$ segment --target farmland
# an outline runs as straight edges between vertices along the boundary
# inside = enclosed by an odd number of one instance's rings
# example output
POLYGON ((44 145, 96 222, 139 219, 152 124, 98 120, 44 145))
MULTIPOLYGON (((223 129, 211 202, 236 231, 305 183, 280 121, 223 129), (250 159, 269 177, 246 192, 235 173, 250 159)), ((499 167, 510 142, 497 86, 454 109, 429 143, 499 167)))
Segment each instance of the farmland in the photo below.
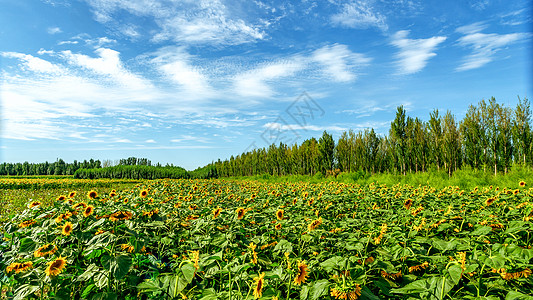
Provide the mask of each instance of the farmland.
POLYGON ((14 188, 14 184, 30 184, 29 179, 4 179, 2 189, 4 206, 14 205, 12 209, 3 208, 3 240, 0 246, 0 279, 3 297, 77 299, 393 299, 526 299, 533 288, 532 274, 533 260, 531 221, 533 217, 532 190, 525 181, 516 182, 514 188, 478 187, 465 190, 451 186, 437 189, 428 185, 395 185, 328 182, 312 183, 296 182, 274 183, 239 180, 224 180, 90 181, 63 179, 41 190, 29 185, 27 189, 14 188))

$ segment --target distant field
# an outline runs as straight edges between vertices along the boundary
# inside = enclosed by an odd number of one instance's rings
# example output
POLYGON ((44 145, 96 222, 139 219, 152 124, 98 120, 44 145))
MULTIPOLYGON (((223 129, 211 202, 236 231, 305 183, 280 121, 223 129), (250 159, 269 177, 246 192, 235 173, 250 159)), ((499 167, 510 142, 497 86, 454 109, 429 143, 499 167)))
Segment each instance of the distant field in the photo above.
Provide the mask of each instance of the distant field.
POLYGON ((392 299, 412 297, 426 299, 526 299, 532 288, 533 251, 532 247, 533 193, 529 182, 519 181, 511 188, 481 186, 466 190, 455 187, 436 188, 425 185, 350 184, 335 182, 306 183, 302 182, 273 183, 242 180, 166 180, 136 182, 103 180, 41 179, 0 179, 1 184, 12 188, 2 190, 2 208, 11 216, 4 220, 3 241, 0 245, 0 279, 3 297, 78 299, 392 299), (50 188, 38 189, 38 182, 50 188))

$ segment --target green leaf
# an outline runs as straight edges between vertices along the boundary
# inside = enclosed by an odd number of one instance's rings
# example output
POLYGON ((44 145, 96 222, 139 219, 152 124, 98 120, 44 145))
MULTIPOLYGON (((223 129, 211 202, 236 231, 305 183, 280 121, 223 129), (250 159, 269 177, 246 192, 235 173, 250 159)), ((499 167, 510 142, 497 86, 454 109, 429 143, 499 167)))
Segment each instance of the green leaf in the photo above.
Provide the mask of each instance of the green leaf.
POLYGON ((110 270, 115 278, 118 280, 122 279, 128 272, 132 264, 132 260, 131 257, 125 255, 121 255, 117 257, 111 262, 110 269, 110 270))
POLYGON ((275 247, 273 251, 276 252, 281 252, 282 254, 288 252, 290 253, 293 250, 292 243, 284 239, 281 239, 275 247))
POLYGON ((326 270, 327 272, 331 272, 332 271, 336 268, 338 267, 340 268, 345 264, 346 260, 346 259, 340 256, 335 256, 321 263, 320 262, 320 266, 326 270))
POLYGON ((80 282, 84 281, 88 281, 91 280, 94 276, 94 275, 100 271, 98 267, 94 264, 92 264, 88 266, 84 273, 83 273, 75 280, 80 282))
POLYGON ((33 252, 35 249, 36 244, 35 243, 32 238, 22 238, 20 241, 20 245, 19 252, 22 253, 26 253, 33 252))
POLYGON ((194 279, 196 269, 194 265, 192 264, 184 264, 180 268, 185 279, 188 283, 192 282, 193 277, 194 279))
POLYGON ((401 288, 395 289, 391 289, 391 293, 406 294, 421 293, 426 291, 429 287, 427 282, 425 279, 421 279, 410 283, 405 286, 401 288))
POLYGON ((306 285, 305 286, 304 285, 300 291, 300 300, 307 300, 308 298, 309 291, 309 287, 310 286, 306 285))
POLYGON ((380 298, 372 293, 369 288, 368 289, 365 285, 362 289, 362 291, 360 299, 379 300, 380 300, 380 298))
POLYGON ((516 291, 511 291, 506 295, 505 300, 533 300, 533 296, 526 295, 516 291))
POLYGON ((322 296, 327 295, 329 291, 330 282, 325 279, 321 279, 323 280, 316 281, 311 288, 311 289, 309 293, 310 298, 308 299, 314 300, 318 299, 322 296))
POLYGON ((462 268, 458 265, 454 265, 456 264, 452 265, 448 268, 448 274, 449 274, 451 279, 454 283, 455 285, 458 284, 462 276, 462 272, 463 272, 462 268))
POLYGON ((505 265, 505 258, 498 254, 493 256, 492 256, 485 259, 484 263, 488 266, 494 269, 499 269, 504 267, 505 265))
POLYGON ((38 290, 39 290, 39 286, 37 286, 26 284, 24 284, 15 290, 15 296, 14 300, 20 300, 24 299, 28 296, 34 293, 38 290))
POLYGON ((117 294, 112 292, 104 292, 96 294, 90 299, 93 300, 116 300, 117 298, 117 294))
POLYGON ((81 297, 83 298, 81 299, 88 299, 91 292, 96 288, 95 284, 91 284, 87 286, 82 293, 81 297))
POLYGON ((437 249, 443 251, 447 251, 455 249, 459 242, 455 241, 456 240, 446 241, 438 239, 434 239, 432 243, 433 246, 437 249))
POLYGON ((470 233, 470 235, 483 236, 489 234, 492 230, 492 228, 488 226, 478 226, 474 231, 470 233))

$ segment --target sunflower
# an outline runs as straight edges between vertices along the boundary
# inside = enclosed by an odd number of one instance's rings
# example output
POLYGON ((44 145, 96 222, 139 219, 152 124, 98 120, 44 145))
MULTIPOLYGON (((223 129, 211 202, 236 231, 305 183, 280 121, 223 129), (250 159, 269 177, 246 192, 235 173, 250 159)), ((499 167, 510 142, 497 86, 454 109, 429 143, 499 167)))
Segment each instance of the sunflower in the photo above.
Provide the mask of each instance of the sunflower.
POLYGON ((294 279, 294 284, 296 285, 300 285, 300 284, 305 282, 306 280, 306 276, 308 276, 308 272, 307 270, 308 266, 306 265, 305 261, 299 261, 298 264, 298 271, 297 275, 294 279))
POLYGON ((87 207, 87 204, 83 202, 79 202, 81 203, 78 203, 74 205, 73 204, 73 209, 77 209, 76 210, 80 208, 80 207, 84 209, 87 207))
POLYGON ((17 273, 23 272, 29 269, 33 268, 33 263, 30 261, 22 263, 13 263, 9 265, 6 269, 6 273, 14 272, 17 273))
POLYGON ((251 249, 252 256, 251 263, 256 264, 257 264, 257 252, 255 250, 257 246, 257 245, 252 242, 251 242, 248 247, 249 248, 251 249))
POLYGON ((134 246, 127 244, 121 244, 121 249, 127 251, 129 253, 135 252, 134 251, 134 246))
POLYGON ((520 190, 517 189, 513 191, 514 196, 515 195, 519 194, 520 190))
POLYGON ((396 273, 387 273, 387 272, 382 270, 381 272, 381 276, 384 278, 392 280, 396 280, 402 277, 402 275, 401 271, 400 271, 396 273))
POLYGON ((65 258, 60 256, 60 257, 52 261, 48 262, 48 266, 45 270, 45 274, 48 276, 56 276, 61 273, 64 269, 67 263, 67 262, 65 258))
POLYGON ((66 197, 62 195, 60 196, 55 200, 59 201, 63 201, 66 200, 66 197))
POLYGON ((67 236, 70 235, 73 229, 73 224, 71 222, 67 222, 62 226, 62 230, 61 232, 62 234, 67 236))
POLYGON ((74 191, 72 192, 70 192, 68 196, 70 198, 74 198, 76 196, 76 192, 74 191))
POLYGON ((116 193, 115 192, 111 192, 109 195, 110 198, 111 196, 111 198, 116 196, 116 193))
POLYGON ((19 227, 23 228, 32 226, 32 225, 36 223, 36 221, 34 220, 26 220, 28 221, 24 221, 19 224, 19 227))
POLYGON ((132 218, 133 214, 131 212, 127 211, 119 211, 114 213, 109 217, 110 222, 111 221, 126 220, 127 220, 132 218))
POLYGON ((487 198, 485 202, 486 207, 487 206, 490 206, 495 200, 495 198, 491 197, 489 198, 487 198))
POLYGON ((275 227, 276 230, 280 230, 282 227, 283 226, 279 223, 278 222, 275 226, 275 227))
POLYGON ((420 271, 426 269, 429 265, 429 263, 428 262, 424 262, 424 263, 417 265, 409 267, 409 269, 408 269, 410 273, 417 271, 420 271))
POLYGON ((238 209, 237 207, 236 214, 237 212, 237 217, 238 219, 242 219, 243 218, 245 213, 245 209, 241 207, 239 207, 238 209))
POLYGON ((193 261, 195 269, 197 270, 199 267, 199 250, 195 250, 197 251, 191 251, 191 258, 189 258, 193 261))
POLYGON ((43 257, 47 255, 51 255, 55 253, 58 249, 57 246, 56 246, 52 244, 45 244, 39 248, 34 252, 34 256, 37 258, 39 257, 43 257))
POLYGON ((361 288, 359 284, 355 284, 355 288, 353 289, 336 286, 332 289, 330 291, 330 295, 336 299, 343 299, 356 300, 361 294, 361 288))
POLYGON ((213 219, 217 218, 220 214, 222 210, 220 207, 217 207, 217 208, 213 210, 213 219))
POLYGON ((282 220, 284 216, 284 210, 280 209, 278 211, 277 209, 276 216, 278 220, 282 220))
POLYGON ((520 181, 519 184, 520 187, 525 187, 526 186, 526 182, 524 181, 520 181))
POLYGON ((263 271, 258 277, 254 277, 253 280, 255 281, 255 285, 253 293, 255 299, 260 298, 261 298, 262 294, 262 290, 264 285, 264 278, 265 274, 263 271))
POLYGON ((90 215, 94 212, 94 206, 90 205, 86 207, 83 212, 84 217, 88 217, 90 215))
POLYGON ((35 201, 31 202, 28 206, 29 209, 30 207, 30 209, 37 206, 41 205, 41 202, 35 201))
POLYGON ((315 229, 321 224, 322 224, 322 218, 320 217, 321 218, 312 221, 308 226, 308 230, 311 231, 315 229))
POLYGON ((93 190, 92 190, 88 192, 87 195, 88 198, 91 199, 97 198, 98 196, 97 192, 93 190))
POLYGON ((140 193, 140 197, 144 198, 148 195, 148 191, 145 189, 146 190, 142 190, 140 193))
POLYGON ((404 201, 404 205, 405 209, 410 209, 411 205, 412 207, 413 200, 409 198, 404 201))

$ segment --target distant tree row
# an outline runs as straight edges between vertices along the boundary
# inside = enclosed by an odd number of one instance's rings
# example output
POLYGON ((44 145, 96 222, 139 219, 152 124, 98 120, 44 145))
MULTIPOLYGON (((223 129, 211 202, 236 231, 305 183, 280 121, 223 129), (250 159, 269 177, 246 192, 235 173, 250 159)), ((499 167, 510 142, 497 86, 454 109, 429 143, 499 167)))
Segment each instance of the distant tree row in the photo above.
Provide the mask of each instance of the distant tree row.
POLYGON ((290 146, 282 143, 244 153, 223 161, 219 160, 211 165, 215 168, 217 176, 247 176, 264 174, 279 175, 313 175, 318 172, 325 173, 364 171, 371 173, 382 172, 401 173, 426 171, 432 168, 446 171, 450 176, 455 171, 465 166, 495 174, 499 172, 508 173, 512 163, 533 166, 533 138, 530 103, 527 98, 519 101, 515 109, 498 104, 493 97, 487 102, 483 100, 476 106, 471 104, 463 120, 458 121, 449 110, 442 117, 437 109, 432 112, 428 122, 407 116, 403 106, 398 107, 395 119, 391 124, 388 136, 381 136, 372 129, 356 132, 352 130, 342 133, 336 144, 331 134, 324 131, 322 137, 305 140, 302 144, 290 146))
POLYGON ((15 175, 19 176, 26 175, 26 176, 33 175, 73 175, 79 168, 100 168, 103 164, 98 160, 89 159, 89 161, 85 160, 82 163, 75 160, 71 163, 67 163, 61 159, 57 159, 56 162, 51 163, 47 162, 41 163, 31 163, 27 162, 21 163, 5 163, 0 164, 0 175, 15 175))
MULTIPOLYGON (((57 159, 56 162, 51 163, 47 162, 41 163, 31 163, 27 162, 21 163, 5 163, 0 164, 0 175, 26 176, 35 175, 73 175, 79 169, 95 169, 109 167, 113 166, 113 162, 110 160, 105 160, 103 161, 91 159, 89 161, 85 160, 81 163, 74 159, 73 163, 68 163, 61 159, 57 159)), ((140 166, 152 166, 151 161, 146 158, 129 157, 128 158, 115 161, 115 165, 140 166)), ((157 167, 161 166, 158 162, 157 167)))
POLYGON ((190 178, 189 172, 183 168, 179 167, 174 167, 168 166, 164 167, 160 167, 144 165, 119 165, 111 167, 88 169, 79 169, 74 174, 74 178, 87 179, 107 178, 122 179, 148 179, 171 178, 173 179, 190 178))

